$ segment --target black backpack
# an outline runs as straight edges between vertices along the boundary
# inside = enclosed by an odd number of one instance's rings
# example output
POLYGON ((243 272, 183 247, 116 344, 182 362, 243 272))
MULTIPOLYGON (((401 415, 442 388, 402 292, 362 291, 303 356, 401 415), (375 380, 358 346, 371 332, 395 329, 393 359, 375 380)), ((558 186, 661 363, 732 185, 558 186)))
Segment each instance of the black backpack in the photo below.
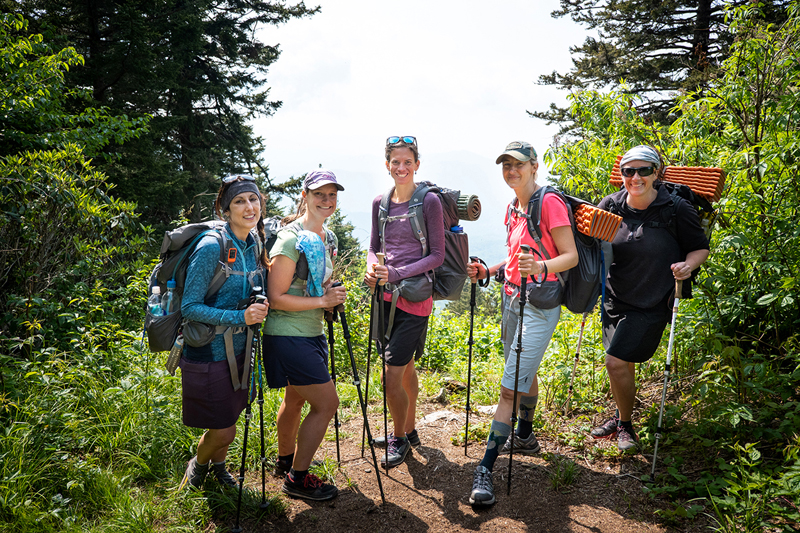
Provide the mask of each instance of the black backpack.
MULTIPOLYGON (((542 186, 534 193, 528 203, 527 214, 518 212, 526 218, 529 233, 546 259, 552 259, 541 241, 542 231, 540 227, 544 195, 548 193, 556 194, 566 204, 579 259, 578 264, 567 271, 555 274, 563 288, 563 296, 562 305, 575 314, 590 313, 595 306, 599 297, 604 290, 604 283, 611 260, 611 246, 609 242, 579 232, 573 212, 582 205, 593 205, 588 202, 565 194, 550 186, 542 186)), ((508 219, 510 224, 511 210, 515 208, 516 199, 509 208, 508 219)))
MULTIPOLYGON (((385 252, 384 235, 386 221, 408 218, 416 237, 420 242, 423 256, 429 255, 428 234, 423 213, 423 204, 425 196, 430 192, 435 193, 441 201, 443 212, 443 221, 445 232, 445 256, 443 264, 433 271, 422 275, 426 280, 421 286, 432 284, 432 295, 434 300, 458 300, 467 279, 467 265, 469 261, 469 247, 468 236, 458 224, 460 220, 476 221, 480 215, 480 202, 476 196, 461 195, 459 191, 440 187, 428 181, 422 181, 417 187, 412 196, 407 213, 394 217, 388 217, 389 204, 394 188, 391 189, 382 196, 379 209, 379 232, 382 248, 385 252)), ((429 287, 422 290, 417 300, 412 296, 410 300, 417 301, 424 300, 431 295, 429 287)), ((405 297, 402 287, 400 293, 405 297)))
MULTIPOLYGON (((670 201, 660 212, 661 221, 655 221, 643 222, 628 218, 625 219, 648 227, 659 227, 667 229, 674 239, 678 240, 677 229, 677 218, 678 202, 677 198, 681 198, 689 202, 698 212, 703 230, 710 243, 716 216, 716 211, 708 200, 698 195, 687 185, 662 180, 659 185, 666 188, 670 196, 670 201)), ((692 298, 692 283, 699 272, 699 267, 692 272, 691 277, 683 282, 681 299, 687 299, 692 298)), ((609 197, 606 207, 608 211, 620 215, 620 205, 609 197)))

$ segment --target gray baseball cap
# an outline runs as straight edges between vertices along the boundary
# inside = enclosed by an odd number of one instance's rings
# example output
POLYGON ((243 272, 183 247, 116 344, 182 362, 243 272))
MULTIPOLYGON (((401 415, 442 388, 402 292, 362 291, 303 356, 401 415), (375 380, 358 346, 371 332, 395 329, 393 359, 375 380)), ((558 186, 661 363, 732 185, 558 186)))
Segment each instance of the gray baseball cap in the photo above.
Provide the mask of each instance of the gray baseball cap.
POLYGON ((530 143, 519 141, 514 141, 507 145, 504 152, 496 159, 496 164, 500 164, 502 159, 505 155, 509 155, 520 161, 528 161, 537 162, 537 155, 535 150, 530 143))

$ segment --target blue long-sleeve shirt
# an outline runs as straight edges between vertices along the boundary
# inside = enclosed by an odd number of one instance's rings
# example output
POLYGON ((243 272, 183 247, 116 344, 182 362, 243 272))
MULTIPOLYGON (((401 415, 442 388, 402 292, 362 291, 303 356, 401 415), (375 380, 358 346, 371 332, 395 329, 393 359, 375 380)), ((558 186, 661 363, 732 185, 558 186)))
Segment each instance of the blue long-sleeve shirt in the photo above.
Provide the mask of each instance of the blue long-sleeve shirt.
MULTIPOLYGON (((244 310, 236 310, 238 302, 250 295, 253 275, 230 275, 216 294, 205 300, 205 296, 220 258, 220 249, 218 237, 209 234, 202 238, 190 257, 181 308, 182 314, 186 319, 216 326, 245 327, 244 310)), ((232 271, 251 272, 257 270, 256 242, 252 235, 248 235, 246 242, 238 239, 226 224, 227 234, 237 249, 236 260, 231 266, 232 271)), ((211 343, 202 347, 185 346, 184 356, 189 359, 201 361, 220 361, 226 359, 225 345, 223 335, 217 335, 211 343)), ((234 355, 243 353, 246 343, 246 332, 233 334, 234 355)), ((263 285, 262 277, 256 277, 256 284, 263 285)))

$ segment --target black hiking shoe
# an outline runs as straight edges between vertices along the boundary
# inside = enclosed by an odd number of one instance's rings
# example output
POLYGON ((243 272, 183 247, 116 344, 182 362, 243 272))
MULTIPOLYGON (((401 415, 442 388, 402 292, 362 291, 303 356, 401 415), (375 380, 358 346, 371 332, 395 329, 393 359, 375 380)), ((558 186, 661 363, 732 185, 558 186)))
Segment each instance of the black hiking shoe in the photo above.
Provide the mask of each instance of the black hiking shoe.
MULTIPOLYGON (((406 434, 407 439, 410 445, 415 448, 421 446, 421 443, 418 432, 415 430, 410 434, 406 434)), ((386 448, 386 443, 385 438, 381 436, 373 439, 374 446, 381 448, 386 448)), ((394 438, 394 434, 390 432, 389 439, 394 438)))
POLYGON ((638 450, 638 445, 637 438, 634 431, 631 429, 630 431, 620 424, 617 431, 618 448, 622 453, 635 452, 638 450))
POLYGON ((474 473, 472 490, 469 499, 470 504, 476 506, 488 506, 493 505, 496 501, 493 488, 492 472, 483 466, 478 465, 474 473))
POLYGON ((381 458, 381 465, 390 468, 397 466, 403 463, 411 447, 409 443, 408 439, 400 439, 393 436, 390 436, 386 454, 383 454, 381 458))
POLYGON ((507 439, 499 454, 502 455, 510 454, 511 450, 511 445, 512 437, 514 440, 514 453, 517 453, 525 455, 530 455, 539 453, 541 448, 536 438, 532 432, 527 438, 523 439, 515 434, 507 439))
POLYGON ((314 474, 308 473, 301 482, 297 483, 294 480, 291 473, 287 474, 283 484, 282 491, 289 496, 311 500, 320 501, 332 499, 338 495, 338 488, 333 485, 325 483, 314 474))
POLYGON ((619 421, 618 417, 614 416, 601 425, 591 430, 590 435, 596 439, 612 438, 617 435, 619 421))
POLYGON ((238 481, 228 472, 224 461, 221 463, 212 463, 211 468, 219 484, 225 488, 238 488, 238 481))
POLYGON ((209 464, 198 464, 196 456, 189 461, 183 478, 179 487, 179 489, 188 488, 201 489, 209 469, 209 464))
POLYGON ((274 465, 274 472, 273 472, 276 477, 284 477, 288 474, 292 467, 292 461, 285 461, 280 459, 276 459, 274 465))

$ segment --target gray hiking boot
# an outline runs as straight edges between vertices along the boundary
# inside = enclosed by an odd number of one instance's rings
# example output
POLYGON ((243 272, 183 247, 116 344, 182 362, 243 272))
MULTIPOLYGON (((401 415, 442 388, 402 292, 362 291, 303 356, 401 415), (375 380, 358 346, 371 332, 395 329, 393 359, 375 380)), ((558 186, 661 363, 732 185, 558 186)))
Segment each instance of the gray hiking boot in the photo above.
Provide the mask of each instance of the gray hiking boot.
POLYGON ((617 429, 619 421, 618 416, 613 416, 601 425, 592 429, 590 435, 596 439, 612 438, 617 435, 617 429))
MULTIPOLYGON (((415 430, 410 434, 406 434, 407 439, 410 445, 415 448, 420 446, 421 442, 417 431, 415 430)), ((382 436, 373 439, 374 446, 381 448, 386 448, 386 439, 382 436)), ((394 437, 394 433, 390 433, 389 436, 390 439, 394 437)))
POLYGON ((486 506, 493 505, 496 501, 494 494, 492 476, 492 472, 483 466, 478 465, 474 473, 472 490, 469 499, 470 504, 476 506, 486 506))
POLYGON ((401 439, 391 436, 389 439, 389 444, 385 453, 381 458, 381 465, 390 468, 400 465, 405 459, 411 448, 408 439, 401 439))
POLYGON ((638 449, 638 444, 635 432, 627 430, 621 423, 618 427, 617 432, 618 447, 619 451, 626 453, 631 452, 636 452, 638 449))
POLYGON ((179 488, 190 487, 197 489, 201 488, 208 472, 209 468, 209 464, 198 464, 197 459, 195 455, 189 462, 186 469, 184 477, 179 488))
POLYGON ((219 484, 225 488, 238 488, 238 482, 227 470, 225 462, 224 461, 220 463, 212 463, 211 468, 219 484))
MULTIPOLYGON (((523 439, 515 434, 513 435, 514 441, 514 453, 517 453, 525 455, 530 455, 539 453, 541 448, 534 434, 532 432, 527 438, 523 439)), ((499 454, 502 455, 510 454, 512 437, 509 436, 499 454)))

